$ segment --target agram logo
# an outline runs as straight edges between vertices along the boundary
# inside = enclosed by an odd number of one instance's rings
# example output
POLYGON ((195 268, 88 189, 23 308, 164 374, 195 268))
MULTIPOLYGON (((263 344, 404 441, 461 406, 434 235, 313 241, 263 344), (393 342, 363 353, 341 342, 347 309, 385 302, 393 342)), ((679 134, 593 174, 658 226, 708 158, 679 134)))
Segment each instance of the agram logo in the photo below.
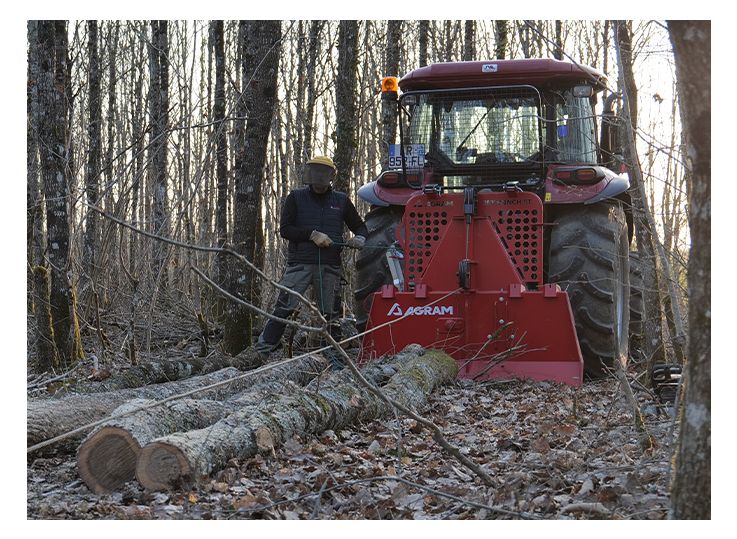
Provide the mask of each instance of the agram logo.
POLYGON ((433 316, 444 315, 454 315, 454 306, 425 306, 409 307, 405 313, 399 304, 400 303, 395 303, 390 309, 386 316, 394 316, 429 315, 433 316))

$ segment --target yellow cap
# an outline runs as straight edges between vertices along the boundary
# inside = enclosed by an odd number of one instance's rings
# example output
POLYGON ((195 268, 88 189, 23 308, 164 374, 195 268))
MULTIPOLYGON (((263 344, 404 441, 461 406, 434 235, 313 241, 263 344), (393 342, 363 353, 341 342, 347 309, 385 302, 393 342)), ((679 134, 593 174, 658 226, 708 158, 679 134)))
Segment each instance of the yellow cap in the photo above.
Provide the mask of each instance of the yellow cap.
POLYGON ((306 163, 309 164, 317 164, 324 165, 328 166, 337 171, 337 169, 333 161, 330 157, 326 156, 315 156, 306 163))

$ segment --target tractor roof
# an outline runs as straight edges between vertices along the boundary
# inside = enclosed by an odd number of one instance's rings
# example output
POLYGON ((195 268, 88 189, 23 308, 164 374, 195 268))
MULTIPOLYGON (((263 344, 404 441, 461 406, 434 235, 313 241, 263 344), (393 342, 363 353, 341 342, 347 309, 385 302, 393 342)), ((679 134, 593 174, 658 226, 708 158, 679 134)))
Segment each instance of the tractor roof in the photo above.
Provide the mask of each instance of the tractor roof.
POLYGON ((534 86, 545 86, 586 82, 592 84, 596 90, 603 89, 607 82, 605 75, 590 67, 552 59, 519 59, 515 60, 497 60, 437 63, 414 70, 402 77, 398 84, 403 92, 418 90, 428 90, 528 84, 534 86))

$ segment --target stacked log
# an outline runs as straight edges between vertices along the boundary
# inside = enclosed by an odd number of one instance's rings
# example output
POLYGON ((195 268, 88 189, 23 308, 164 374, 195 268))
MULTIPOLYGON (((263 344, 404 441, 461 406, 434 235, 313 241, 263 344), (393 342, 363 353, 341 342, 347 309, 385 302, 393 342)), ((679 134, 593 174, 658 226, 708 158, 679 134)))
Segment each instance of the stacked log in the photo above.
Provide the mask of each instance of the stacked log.
MULTIPOLYGON (((47 399, 28 401, 27 406, 27 443, 29 447, 108 417, 119 406, 132 399, 142 399, 161 400, 175 395, 182 394, 221 382, 232 381, 198 393, 197 397, 203 399, 224 400, 251 387, 265 376, 269 371, 245 377, 241 371, 232 366, 209 374, 194 377, 179 381, 151 385, 139 388, 80 395, 72 395, 58 399, 47 399)), ((62 450, 68 448, 70 442, 78 442, 87 433, 81 433, 68 439, 66 444, 55 447, 62 450)))
POLYGON ((206 427, 242 407, 255 404, 274 394, 293 391, 308 382, 328 367, 327 361, 322 356, 312 355, 291 363, 260 373, 251 380, 251 385, 247 390, 225 400, 190 398, 175 400, 155 407, 156 400, 144 399, 133 399, 113 410, 112 418, 92 431, 80 446, 77 453, 78 466, 80 475, 90 489, 97 493, 107 493, 120 487, 126 482, 134 479, 136 461, 142 446, 159 437, 176 432, 206 427))
POLYGON ((236 356, 230 356, 216 351, 211 355, 205 358, 171 359, 156 361, 150 361, 134 367, 129 368, 118 374, 103 381, 81 383, 65 387, 53 394, 55 398, 67 396, 71 394, 107 392, 186 379, 192 376, 211 373, 229 367, 234 367, 241 370, 251 370, 262 364, 253 348, 248 348, 236 356))
MULTIPOLYGON (((137 388, 28 402, 28 444, 34 445, 107 417, 106 421, 93 430, 77 450, 81 478, 95 493, 108 493, 135 477, 149 490, 169 489, 199 479, 225 466, 231 458, 246 458, 260 451, 272 451, 292 436, 316 434, 328 429, 345 428, 356 422, 380 418, 392 412, 390 405, 359 382, 349 370, 330 373, 324 358, 314 355, 243 377, 241 370, 231 367, 185 380, 137 388), (176 398, 182 394, 197 390, 196 398, 176 398), (228 382, 208 389, 202 387, 228 382), (176 397, 163 403, 158 401, 176 397)), ((362 374, 388 398, 416 410, 424 405, 430 392, 436 387, 454 379, 457 373, 456 362, 441 351, 428 351, 414 344, 401 353, 365 367, 362 374)))
MULTIPOLYGON (((389 405, 357 382, 343 374, 321 381, 320 389, 311 388, 284 394, 272 395, 258 404, 246 406, 205 428, 171 434, 152 441, 142 448, 136 466, 136 477, 143 486, 152 490, 172 489, 179 485, 200 479, 225 466, 231 458, 246 458, 260 451, 270 451, 295 434, 316 434, 328 429, 344 428, 355 422, 380 418, 392 412, 389 405)), ((425 350, 415 345, 394 357, 398 369, 381 390, 387 397, 413 409, 421 408, 434 388, 455 379, 457 372, 456 362, 443 352, 425 350)))

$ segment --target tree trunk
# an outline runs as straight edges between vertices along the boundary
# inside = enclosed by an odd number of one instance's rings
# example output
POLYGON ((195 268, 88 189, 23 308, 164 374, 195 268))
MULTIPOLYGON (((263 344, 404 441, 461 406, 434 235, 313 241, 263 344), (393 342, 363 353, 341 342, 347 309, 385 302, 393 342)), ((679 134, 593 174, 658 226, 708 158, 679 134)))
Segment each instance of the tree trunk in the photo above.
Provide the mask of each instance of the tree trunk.
POLYGON ((38 315, 38 308, 45 308, 39 305, 40 297, 47 297, 47 292, 35 289, 34 267, 43 264, 43 245, 42 212, 43 204, 39 182, 39 160, 37 139, 38 97, 37 89, 38 81, 38 50, 37 21, 28 21, 27 26, 28 39, 27 96, 27 230, 27 278, 28 310, 38 315))
POLYGON ((105 151, 104 169, 106 178, 105 199, 105 210, 111 213, 115 213, 114 192, 113 185, 119 181, 114 170, 114 159, 116 135, 115 126, 117 91, 117 57, 120 28, 120 21, 112 21, 107 24, 108 30, 107 40, 108 50, 108 71, 107 112, 106 116, 107 130, 107 143, 105 151))
MULTIPOLYGON (((262 187, 266 179, 265 171, 267 147, 276 100, 278 66, 280 57, 281 21, 243 21, 240 34, 243 38, 243 87, 241 99, 248 113, 243 145, 237 149, 236 162, 236 190, 234 212, 233 239, 234 249, 250 261, 256 261, 259 249, 263 244, 260 220, 262 201, 262 187)), ((246 308, 234 302, 229 302, 226 307, 225 333, 223 341, 224 350, 233 356, 252 344, 252 316, 246 308)), ((229 293, 254 304, 254 286, 258 286, 251 271, 235 260, 231 260, 229 266, 229 293)))
POLYGON ((656 263, 655 245, 653 220, 645 194, 642 171, 636 149, 637 89, 634 78, 632 59, 632 37, 626 21, 615 21, 614 28, 620 72, 621 85, 624 95, 624 110, 631 123, 625 123, 624 132, 625 137, 624 152, 633 189, 631 191, 638 250, 642 267, 644 292, 644 351, 648 361, 648 371, 652 364, 665 361, 662 332, 663 314, 659 291, 660 289, 656 263))
POLYGON ((530 29, 528 21, 522 21, 521 23, 517 24, 517 28, 520 42, 524 58, 531 58, 531 50, 530 29))
MULTIPOLYGON (((133 150, 132 163, 133 176, 131 200, 131 224, 135 227, 139 227, 139 196, 141 180, 144 176, 144 142, 145 138, 143 124, 143 119, 145 107, 143 99, 143 82, 145 70, 145 49, 143 43, 139 43, 137 66, 131 69, 131 80, 133 88, 132 97, 132 146, 133 150)), ((138 242, 137 235, 131 232, 129 236, 129 254, 130 274, 135 277, 137 270, 138 242)), ((134 303, 132 300, 131 311, 134 311, 134 303)))
MULTIPOLYGON (((305 156, 303 129, 305 120, 302 116, 305 109, 305 84, 308 76, 313 76, 305 72, 309 69, 306 51, 305 53, 307 40, 304 29, 307 22, 298 20, 297 37, 297 44, 296 59, 290 59, 292 63, 296 63, 296 88, 295 107, 297 118, 294 127, 294 132, 290 138, 292 143, 294 155, 293 160, 296 166, 300 167, 300 163, 304 163, 304 154, 305 156)), ((302 170, 297 168, 297 174, 300 178, 302 170)))
MULTIPOLYGON (((213 107, 214 134, 216 150, 217 213, 216 211, 216 221, 217 247, 224 248, 228 238, 227 224, 228 190, 228 160, 227 127, 224 121, 225 115, 225 66, 224 25, 222 19, 210 22, 210 37, 214 51, 215 67, 215 93, 213 107)), ((216 281, 220 286, 224 286, 226 282, 227 255, 219 252, 216 256, 216 281)), ((218 299, 218 305, 222 307, 222 299, 218 299)), ((221 313, 221 308, 217 308, 217 313, 221 313)))
POLYGON ((464 38, 463 61, 470 61, 474 60, 476 56, 475 43, 475 39, 476 29, 474 20, 466 20, 464 27, 464 38))
POLYGON ((669 21, 668 26, 675 56, 677 81, 680 97, 680 109, 687 141, 692 180, 689 196, 689 219, 691 242, 688 266, 689 312, 689 327, 690 333, 685 378, 685 395, 672 490, 672 517, 676 519, 711 519, 711 312, 710 289, 711 263, 711 210, 710 197, 711 155, 710 61, 711 21, 669 21))
POLYGON ((558 60, 563 60, 564 54, 562 30, 562 20, 555 20, 555 41, 554 58, 558 60))
MULTIPOLYGON (((168 204, 167 153, 169 107, 168 86, 168 21, 151 21, 150 70, 150 87, 149 94, 150 120, 152 127, 150 138, 150 182, 153 188, 153 232, 158 235, 169 236, 168 204)), ((156 241, 153 245, 153 272, 163 289, 168 283, 166 261, 167 245, 156 241)))
POLYGON ((134 399, 118 407, 111 415, 116 416, 94 430, 80 446, 77 455, 80 476, 91 490, 99 494, 112 491, 135 478, 135 467, 140 448, 157 438, 177 432, 204 428, 243 407, 255 404, 271 395, 291 391, 295 385, 302 386, 328 367, 327 361, 319 355, 306 357, 297 363, 288 364, 265 372, 254 378, 251 387, 225 401, 193 398, 172 401, 152 408, 140 409, 152 405, 155 401, 144 399, 134 399))
MULTIPOLYGON (((212 373, 194 377, 181 381, 170 382, 137 388, 82 395, 73 395, 58 399, 47 399, 28 401, 27 406, 27 445, 31 446, 104 418, 117 407, 128 400, 136 398, 157 399, 165 398, 229 379, 243 373, 232 366, 212 373)), ((245 389, 253 383, 253 377, 248 377, 197 394, 198 398, 222 399, 245 389)), ((84 434, 80 434, 70 439, 78 439, 84 434)))
MULTIPOLYGON (((153 490, 170 488, 184 481, 197 480, 221 468, 232 458, 246 458, 260 451, 270 451, 296 434, 316 434, 328 429, 344 428, 358 421, 366 421, 386 416, 392 411, 385 403, 354 381, 338 376, 333 380, 324 380, 317 391, 305 391, 273 396, 259 405, 246 407, 205 429, 179 433, 157 439, 141 449, 135 475, 144 487, 153 490)), ((413 352, 400 353, 396 358, 402 365, 383 390, 385 395, 411 408, 418 409, 426 403, 428 394, 435 388, 454 379, 458 370, 455 361, 441 351, 428 351, 423 355, 413 352)))
POLYGON ((315 106, 315 90, 317 75, 316 71, 317 65, 318 55, 321 49, 320 44, 320 33, 324 25, 324 21, 316 20, 310 24, 308 57, 307 62, 308 67, 307 80, 307 90, 303 134, 303 152, 300 160, 296 165, 301 166, 312 157, 312 146, 314 126, 313 127, 315 106))
POLYGON ((68 56, 66 32, 67 26, 65 21, 39 21, 38 26, 38 44, 39 66, 37 87, 38 103, 38 144, 46 210, 48 257, 50 272, 49 298, 55 344, 62 367, 70 365, 74 358, 72 332, 72 302, 70 284, 68 279, 70 244, 69 205, 69 147, 67 87, 69 83, 67 68, 68 56))
POLYGON ((505 59, 508 48, 508 21, 504 20, 494 20, 495 28, 495 44, 496 42, 495 53, 496 59, 505 59))
POLYGON ((429 36, 430 20, 420 20, 419 23, 419 67, 427 66, 428 62, 428 48, 429 36))
MULTIPOLYGON (((88 47, 89 59, 88 76, 89 96, 88 153, 85 172, 85 187, 87 204, 99 205, 99 185, 101 154, 101 116, 102 112, 101 103, 100 61, 98 51, 98 32, 97 21, 91 20, 87 22, 88 30, 88 47)), ((86 212, 86 224, 84 240, 83 265, 83 270, 91 279, 95 276, 96 252, 98 229, 98 213, 88 208, 86 212)))
POLYGON ((339 24, 338 53, 338 71, 341 75, 336 84, 336 115, 335 150, 334 161, 338 171, 334 186, 336 190, 348 192, 350 183, 350 175, 353 168, 357 145, 356 134, 356 97, 358 54, 357 48, 358 30, 358 22, 354 20, 341 20, 339 24))
MULTIPOLYGON (((399 76, 400 44, 402 28, 402 21, 390 20, 387 24, 386 46, 384 68, 384 76, 399 76)), ((381 103, 382 109, 382 129, 383 137, 381 148, 381 161, 382 169, 387 168, 388 164, 389 146, 394 144, 395 140, 397 125, 397 107, 394 101, 386 99, 382 99, 381 103)))
POLYGON ((47 372, 59 365, 58 354, 53 336, 52 317, 50 307, 48 269, 42 265, 38 265, 33 268, 34 283, 33 281, 35 308, 34 318, 37 326, 35 338, 36 342, 37 372, 47 372))

